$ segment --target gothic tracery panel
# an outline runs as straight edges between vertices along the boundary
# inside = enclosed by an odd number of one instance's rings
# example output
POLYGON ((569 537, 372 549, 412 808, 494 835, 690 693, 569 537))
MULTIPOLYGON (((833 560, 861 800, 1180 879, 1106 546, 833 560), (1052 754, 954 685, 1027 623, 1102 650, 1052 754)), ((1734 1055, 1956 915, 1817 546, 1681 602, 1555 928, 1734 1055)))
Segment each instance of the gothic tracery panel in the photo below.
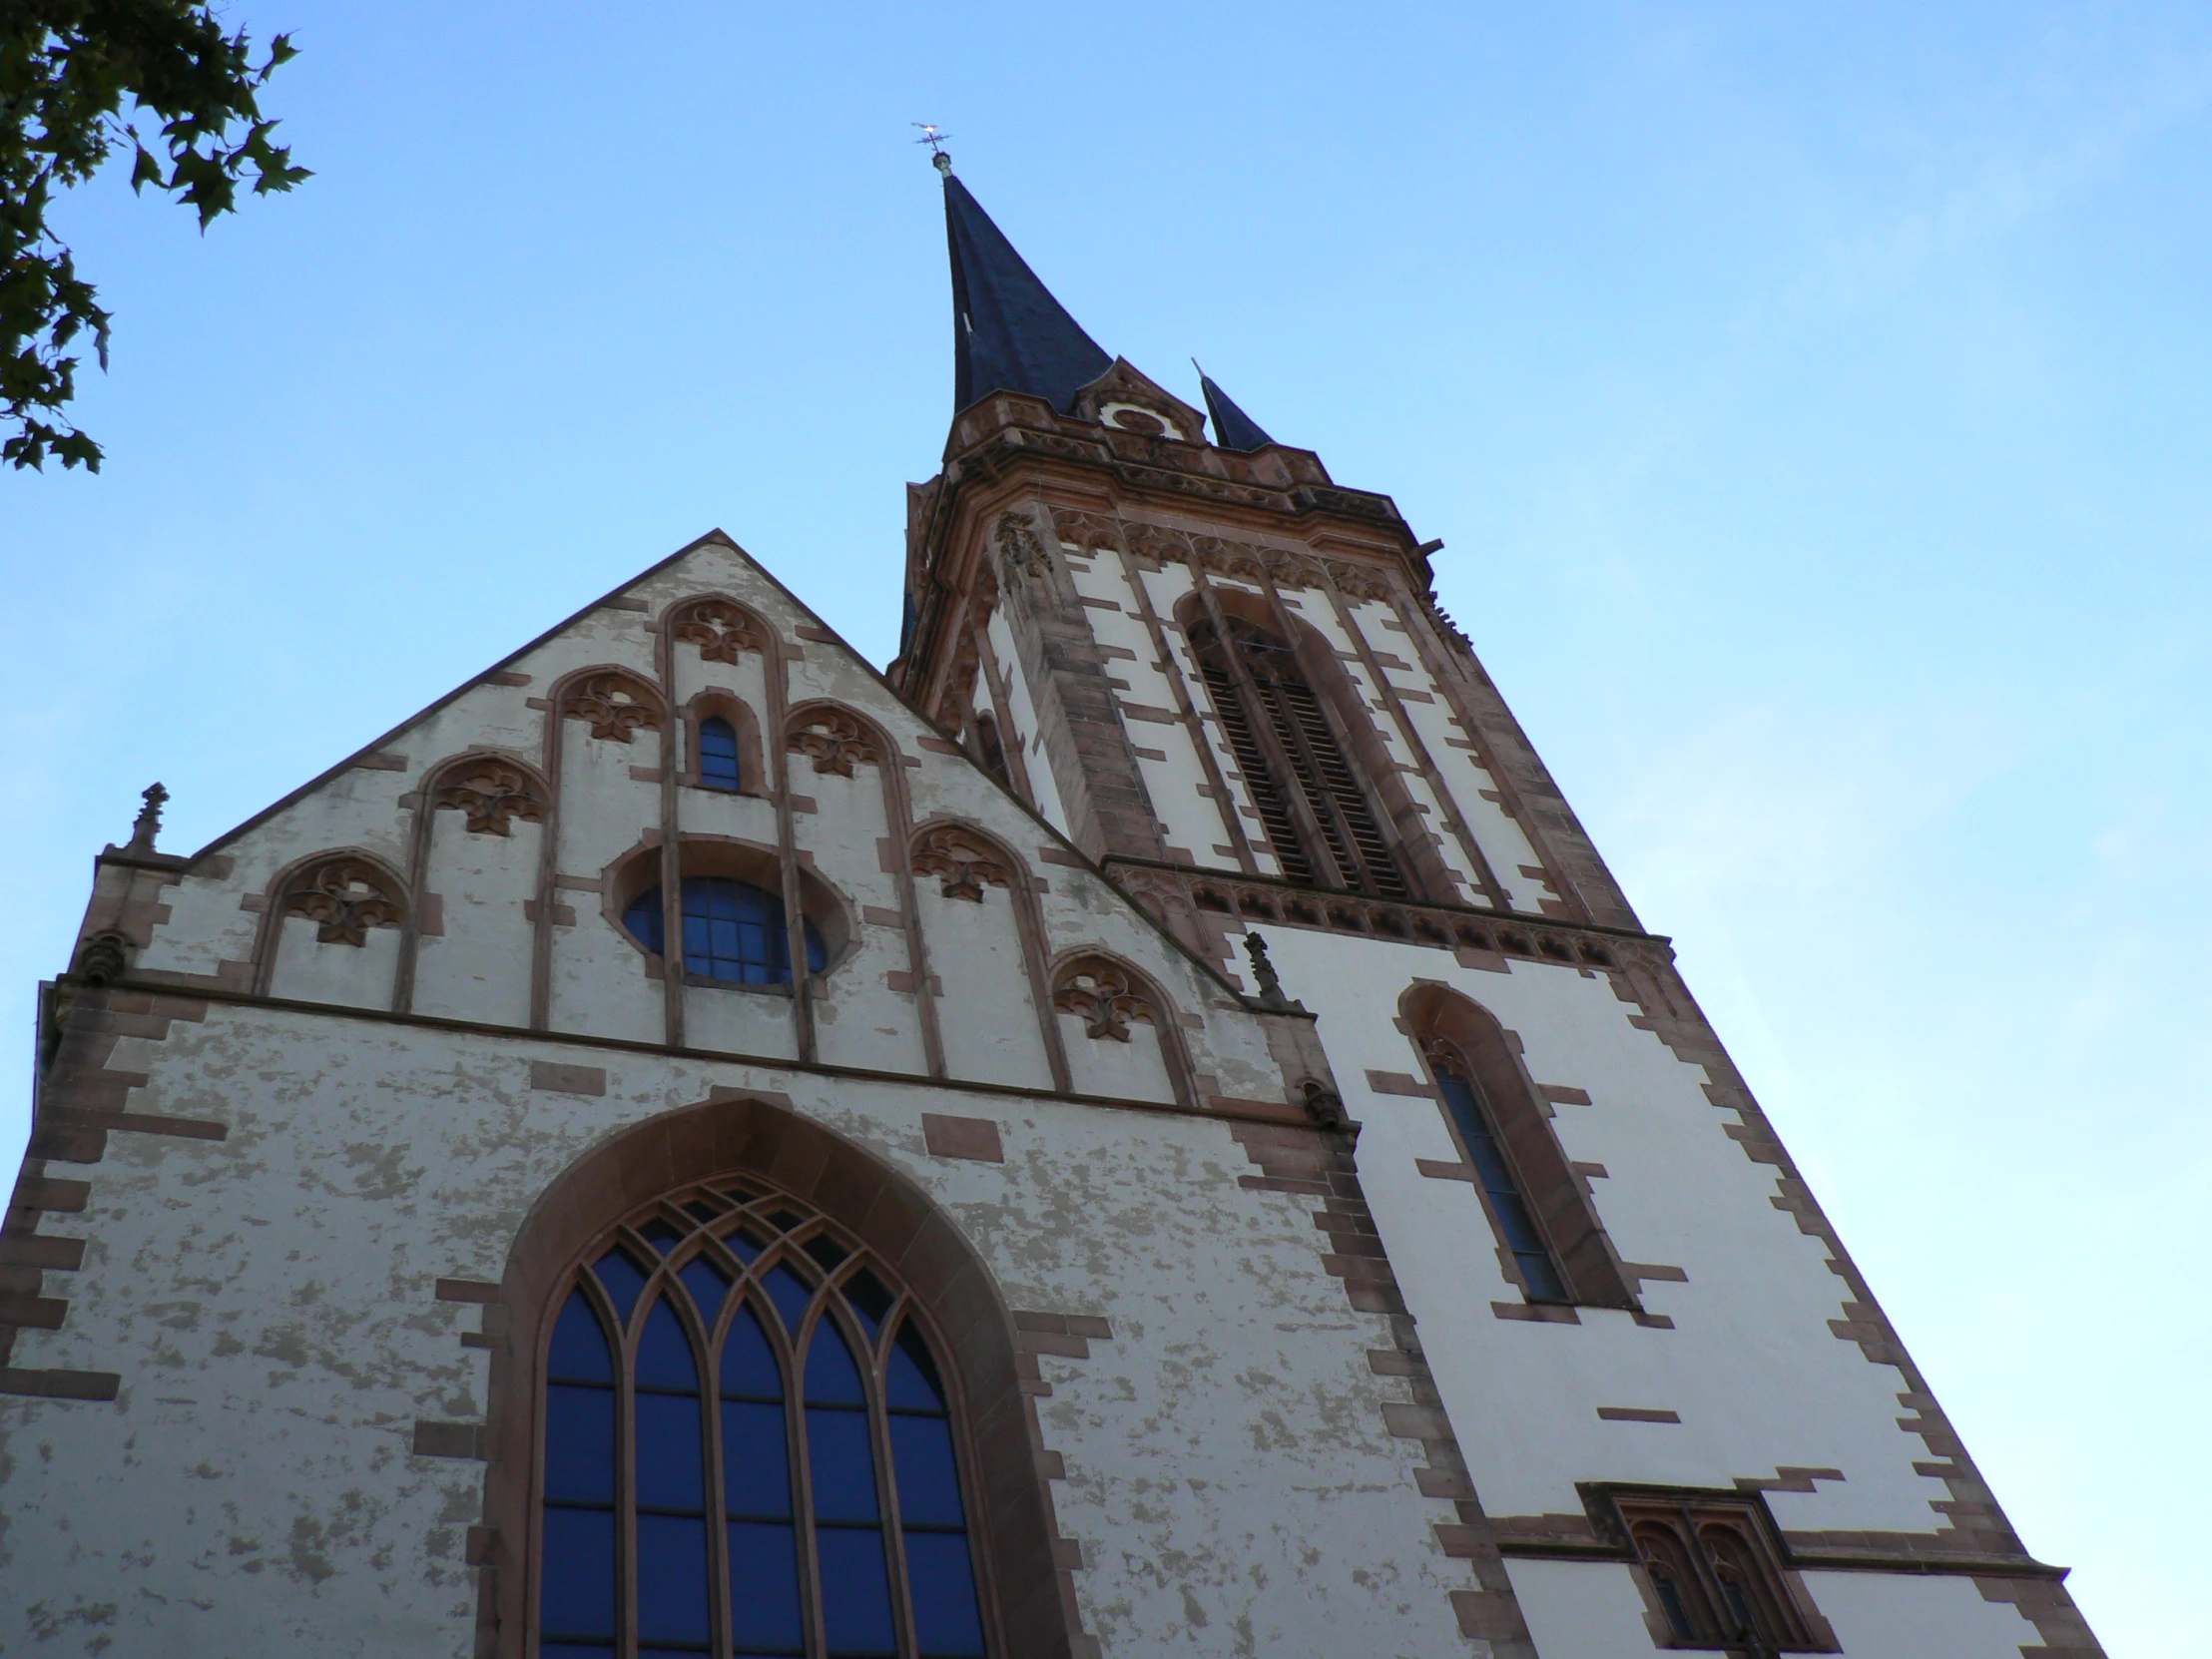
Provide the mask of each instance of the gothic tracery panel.
POLYGON ((545 811, 544 792, 532 774, 511 762, 489 756, 458 763, 445 771, 431 793, 433 808, 462 811, 468 832, 507 835, 513 820, 542 824, 545 811))
POLYGON ((396 879, 375 863, 353 854, 338 854, 302 867, 287 883, 280 909, 281 914, 302 916, 316 923, 316 942, 364 946, 372 928, 399 927, 405 915, 404 893, 396 879))
POLYGON ((741 652, 764 653, 767 641, 763 628, 751 614, 731 601, 710 597, 689 602, 672 614, 669 636, 674 640, 697 645, 704 661, 736 665, 741 652))
POLYGON ((924 830, 916 839, 911 864, 916 873, 941 877, 943 897, 982 901, 985 886, 1010 887, 1015 871, 1003 852, 984 836, 956 826, 939 826, 924 830))
POLYGON ((1127 969, 1110 958, 1094 953, 1071 959, 1054 975, 1053 1000, 1055 1008, 1082 1018, 1087 1036, 1129 1042, 1132 1024, 1158 1025, 1158 1010, 1127 969))
POLYGON ((812 757, 815 773, 852 777, 856 765, 882 765, 881 751, 871 732, 852 716, 830 707, 808 710, 795 719, 788 736, 789 750, 812 757))
POLYGON ((660 729, 663 718, 660 695, 636 675, 623 670, 604 670, 586 676, 571 686, 560 702, 560 717, 588 722, 593 737, 628 743, 637 731, 660 729))

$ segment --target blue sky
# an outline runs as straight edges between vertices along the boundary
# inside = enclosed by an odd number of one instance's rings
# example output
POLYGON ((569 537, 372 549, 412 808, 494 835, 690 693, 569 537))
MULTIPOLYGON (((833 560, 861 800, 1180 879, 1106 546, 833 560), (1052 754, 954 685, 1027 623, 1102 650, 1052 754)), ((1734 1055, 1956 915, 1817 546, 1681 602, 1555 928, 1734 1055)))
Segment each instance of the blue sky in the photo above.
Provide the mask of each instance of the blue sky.
POLYGON ((949 312, 937 184, 906 123, 941 122, 963 178, 1100 343, 1195 398, 1194 351, 1256 419, 1444 540, 1439 586, 1647 920, 1676 939, 1688 975, 2035 1552, 2059 1562, 2115 1655, 2195 1653, 2198 1496, 2206 1481, 2208 1087, 2212 448, 2212 13, 2184 6, 716 7, 251 1, 235 18, 303 46, 269 99, 313 181, 199 237, 187 214, 100 179, 60 216, 117 320, 112 371, 87 373, 79 414, 110 451, 102 475, 0 475, 6 699, 0 906, 0 1126, 21 1139, 35 980, 63 966, 98 846, 123 836, 148 782, 174 791, 165 846, 194 849, 586 601, 715 524, 727 528, 877 662, 894 648, 905 483, 933 473, 951 407, 949 312))

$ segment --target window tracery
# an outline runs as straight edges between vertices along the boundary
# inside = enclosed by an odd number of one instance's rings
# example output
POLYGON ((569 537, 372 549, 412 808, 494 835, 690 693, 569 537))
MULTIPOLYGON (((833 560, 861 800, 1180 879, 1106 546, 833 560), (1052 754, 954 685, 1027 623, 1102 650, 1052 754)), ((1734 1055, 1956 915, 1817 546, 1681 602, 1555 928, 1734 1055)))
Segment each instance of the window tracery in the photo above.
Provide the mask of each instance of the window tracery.
POLYGON ((943 825, 925 830, 916 840, 911 864, 915 873, 940 876, 942 897, 982 902, 985 886, 1010 887, 1016 872, 1004 853, 991 840, 957 826, 943 825))
POLYGON ((855 718, 837 709, 820 708, 805 712, 793 722, 788 739, 790 751, 811 756, 816 773, 852 777, 857 765, 881 765, 881 752, 871 733, 855 718))
POLYGON ((568 1280, 547 1357, 540 1498, 539 1651, 549 1659, 660 1659, 678 1652, 901 1659, 984 1659, 987 1649, 953 1390, 911 1297, 884 1265, 787 1194, 721 1179, 661 1200, 597 1245, 568 1280))
POLYGON ((401 926, 406 910, 404 894, 397 880, 375 863, 356 855, 341 854, 309 865, 294 874, 287 886, 281 910, 282 914, 302 916, 317 923, 316 942, 365 946, 369 929, 401 926))
POLYGON ((1752 1500, 1722 1494, 1646 1492, 1614 1494, 1619 1514, 1664 1620, 1669 1648, 1719 1650, 1756 1655, 1834 1650, 1813 1626, 1786 1579, 1779 1547, 1752 1500))
POLYGON ((559 710, 563 719, 579 719, 589 723, 592 737, 628 743, 638 730, 659 730, 663 718, 658 694, 636 676, 621 670, 607 670, 585 676, 565 693, 559 710))
POLYGON ((462 763, 447 771, 432 795, 433 808, 461 810, 468 832, 508 835, 513 820, 542 824, 546 807, 540 785, 522 768, 504 760, 487 757, 462 763))
POLYGON ((1057 1010, 1074 1014, 1084 1021, 1086 1035, 1093 1039, 1108 1038, 1126 1043, 1130 1040, 1132 1023, 1159 1025, 1157 1008, 1126 968, 1105 956, 1093 954, 1078 957, 1063 965, 1054 977, 1053 1002, 1057 1010))
POLYGON ((674 613, 670 625, 670 639, 698 646, 703 661, 736 665, 741 652, 766 652, 766 639, 763 629, 752 615, 731 601, 710 597, 689 602, 674 613))

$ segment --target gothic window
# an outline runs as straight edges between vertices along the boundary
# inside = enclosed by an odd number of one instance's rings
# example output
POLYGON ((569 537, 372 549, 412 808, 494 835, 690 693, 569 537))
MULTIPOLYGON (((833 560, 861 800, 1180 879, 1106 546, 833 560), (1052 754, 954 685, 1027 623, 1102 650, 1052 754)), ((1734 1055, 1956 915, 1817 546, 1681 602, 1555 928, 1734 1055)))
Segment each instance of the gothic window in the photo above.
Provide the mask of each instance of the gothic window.
POLYGON ((1551 1109, 1526 1076, 1507 1033, 1479 1005, 1439 985, 1417 986, 1400 1001, 1402 1018, 1434 1084, 1439 1105, 1462 1155, 1461 1170, 1476 1188, 1499 1247, 1500 1258, 1530 1301, 1636 1309, 1635 1297, 1602 1231, 1584 1181, 1570 1162, 1550 1119, 1551 1109))
POLYGON ((1014 787, 1004 747, 993 715, 987 711, 976 716, 974 728, 978 762, 986 773, 1003 788, 1013 793, 1014 787))
POLYGON ((1687 1493, 1679 1495, 1615 1494, 1621 1517, 1665 1624, 1670 1648, 1711 1649, 1758 1654, 1833 1650, 1814 1627, 1785 1578, 1779 1551, 1753 1500, 1728 1494, 1687 1493))
POLYGON ((1360 774, 1340 743, 1292 648, 1251 622, 1232 617, 1226 642, 1210 620, 1195 623, 1188 631, 1198 663, 1252 799, 1287 876, 1296 881, 1341 886, 1390 897, 1408 897, 1408 885, 1382 832, 1360 774), (1300 808, 1315 835, 1301 834, 1300 808))
POLYGON ((1440 1044, 1430 1053, 1431 1071, 1504 1246, 1512 1254, 1530 1301, 1569 1301, 1564 1279, 1522 1194, 1521 1186, 1492 1127, 1492 1116, 1482 1097, 1471 1066, 1450 1044, 1440 1044))
POLYGON ((719 1182, 658 1204, 617 1233, 574 1278, 553 1330, 546 1368, 538 1606, 541 1659, 673 1659, 679 1654, 806 1659, 982 1659, 986 1652, 962 1461, 947 1379, 905 1293, 887 1271, 789 1198, 719 1182))
MULTIPOLYGON (((687 876, 682 883, 682 921, 686 972, 729 983, 762 984, 790 983, 793 977, 785 906, 779 896, 751 883, 720 876, 687 876)), ((641 945, 656 954, 665 954, 665 928, 662 889, 656 884, 638 895, 624 911, 624 924, 641 945)), ((827 945, 813 918, 804 920, 808 972, 822 972, 827 964, 827 945)))
POLYGON ((738 735, 732 722, 715 715, 700 722, 698 728, 699 767, 700 783, 704 788, 735 792, 741 788, 738 735))

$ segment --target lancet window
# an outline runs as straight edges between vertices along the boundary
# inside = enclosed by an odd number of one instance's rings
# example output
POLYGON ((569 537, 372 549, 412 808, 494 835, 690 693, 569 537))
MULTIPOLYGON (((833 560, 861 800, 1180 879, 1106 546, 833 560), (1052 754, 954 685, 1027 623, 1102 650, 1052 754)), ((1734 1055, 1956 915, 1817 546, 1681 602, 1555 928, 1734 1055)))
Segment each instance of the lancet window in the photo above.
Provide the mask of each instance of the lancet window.
POLYGON ((662 1201, 615 1232, 574 1277, 553 1328, 545 1371, 537 1607, 541 1659, 670 1659, 689 1653, 752 1659, 986 1659, 979 1579, 952 1385, 910 1298, 886 1268, 788 1196, 722 1180, 662 1201))
POLYGON ((1569 1301, 1567 1288, 1557 1262, 1537 1223, 1494 1126, 1494 1114, 1482 1094, 1470 1063, 1450 1043, 1435 1043, 1429 1050, 1430 1069, 1504 1247, 1511 1253, 1530 1301, 1569 1301))
POLYGON ((1291 648, 1269 632, 1241 618, 1230 617, 1227 638, 1207 619, 1188 630, 1198 663, 1252 799, 1288 878, 1405 898, 1409 891, 1357 767, 1339 742, 1321 701, 1291 648))

